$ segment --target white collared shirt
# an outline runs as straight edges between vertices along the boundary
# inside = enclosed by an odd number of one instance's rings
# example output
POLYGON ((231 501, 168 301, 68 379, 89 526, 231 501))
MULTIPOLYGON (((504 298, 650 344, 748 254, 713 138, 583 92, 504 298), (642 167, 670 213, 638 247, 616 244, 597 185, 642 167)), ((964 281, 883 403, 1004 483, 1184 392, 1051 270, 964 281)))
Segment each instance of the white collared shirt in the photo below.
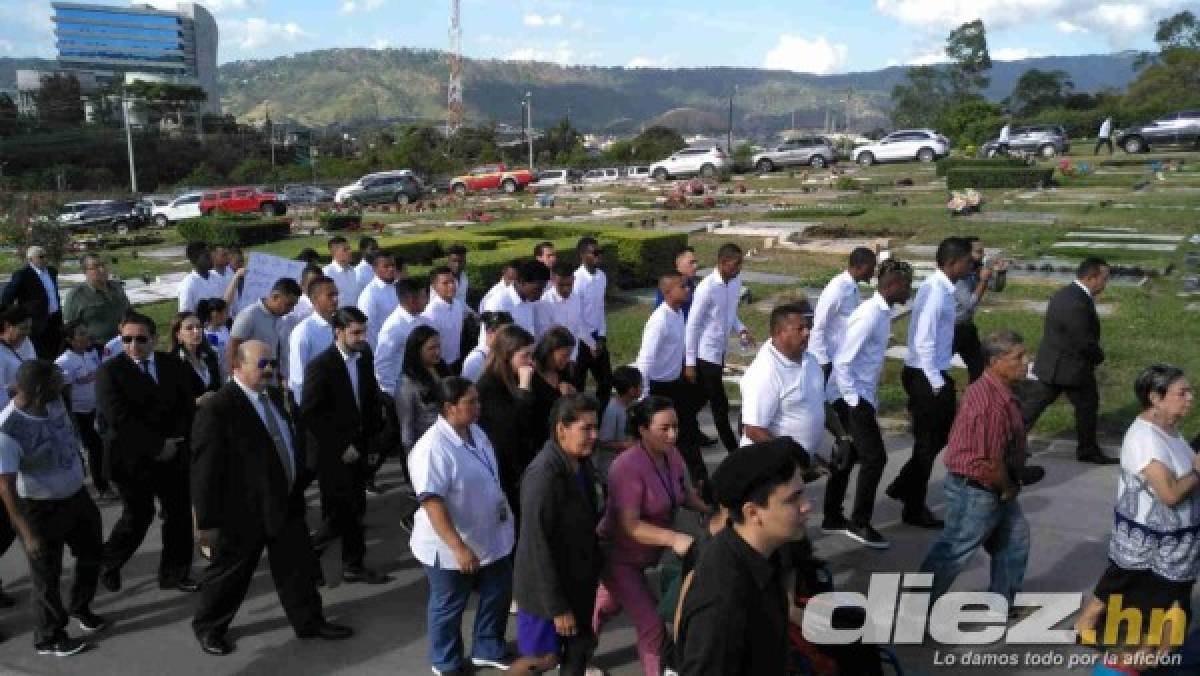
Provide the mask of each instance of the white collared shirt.
POLYGON ((738 317, 737 310, 741 288, 741 278, 735 278, 726 283, 715 270, 697 284, 687 319, 686 338, 686 366, 696 366, 697 358, 718 365, 723 364, 728 338, 731 333, 737 334, 744 330, 744 326, 738 317))
MULTIPOLYGON (((771 341, 766 341, 761 348, 740 382, 743 424, 763 428, 775 437, 789 437, 810 453, 827 456, 823 448, 825 416, 824 375, 815 358, 806 352, 799 363, 779 353, 771 341)), ((744 434, 739 442, 743 447, 753 442, 744 434)))
POLYGON ((365 287, 375 276, 373 266, 367 260, 364 256, 354 268, 355 272, 356 282, 360 288, 365 287))
POLYGON ((596 344, 592 334, 603 338, 607 335, 607 329, 605 311, 606 277, 604 271, 598 268, 593 272, 589 272, 582 264, 574 273, 575 280, 572 295, 578 295, 580 300, 580 311, 582 328, 585 334, 582 339, 589 349, 596 349, 596 344))
POLYGON ((305 295, 301 295, 292 311, 280 318, 278 325, 279 341, 282 354, 278 355, 280 360, 280 374, 290 374, 288 360, 290 349, 290 337, 296 326, 314 312, 313 306, 309 298, 305 295))
POLYGON ((438 331, 441 342, 441 350, 443 361, 448 364, 452 364, 459 359, 461 352, 462 325, 466 310, 465 304, 456 297, 452 299, 453 303, 448 303, 439 295, 434 292, 422 315, 429 325, 438 331))
POLYGON ((672 382, 679 378, 683 366, 685 323, 681 310, 672 310, 665 301, 653 311, 644 326, 640 348, 634 364, 642 376, 643 392, 649 394, 650 382, 672 382))
POLYGON ((266 429, 271 429, 267 422, 267 414, 272 416, 283 440, 288 453, 289 468, 286 468, 286 476, 296 477, 296 459, 295 450, 287 422, 278 411, 269 396, 265 397, 267 408, 263 408, 263 399, 260 399, 260 393, 246 386, 234 375, 231 379, 241 389, 252 405, 266 429))
MULTIPOLYGON (((512 553, 515 540, 512 513, 500 484, 498 464, 492 446, 485 433, 476 425, 470 425, 471 446, 466 445, 444 417, 439 416, 437 422, 427 430, 413 446, 406 459, 411 482, 418 499, 436 496, 443 500, 456 530, 464 542, 476 555, 481 565, 486 566, 512 553)), ((410 547, 414 557, 424 565, 447 570, 458 570, 457 561, 449 547, 434 531, 425 509, 421 508, 415 515, 410 547)))
POLYGON ((46 294, 48 302, 47 309, 48 313, 52 314, 59 311, 60 307, 56 285, 46 268, 41 268, 31 265, 41 282, 46 294))
POLYGON ((820 295, 815 309, 809 343, 809 350, 821 365, 830 363, 844 334, 846 321, 860 304, 860 298, 857 283, 848 271, 844 271, 829 282, 820 295))
POLYGON ((403 371, 404 356, 407 340, 413 329, 417 326, 428 323, 423 315, 412 315, 402 305, 398 305, 383 324, 379 334, 374 364, 376 377, 380 390, 394 397, 403 371))
POLYGON ((358 361, 361 357, 361 354, 356 352, 346 353, 338 344, 338 350, 345 364, 350 381, 352 386, 352 390, 356 407, 360 407, 361 402, 359 385, 358 361))
POLYGON ((159 382, 155 354, 152 350, 147 357, 140 359, 136 359, 129 357, 128 352, 124 353, 126 357, 131 361, 138 370, 144 373, 148 373, 152 380, 157 384, 159 382))
POLYGON ((467 293, 469 289, 469 279, 465 269, 456 278, 456 285, 455 298, 462 302, 465 306, 467 302, 467 293))
POLYGON ((1092 293, 1089 288, 1080 281, 1077 278, 1074 282, 1075 286, 1076 285, 1081 289, 1082 289, 1089 299, 1093 298, 1092 293))
POLYGON ((841 398, 852 408, 857 406, 860 398, 866 400, 878 411, 877 390, 884 363, 891 330, 891 309, 886 300, 877 292, 871 298, 859 305, 847 320, 843 338, 839 343, 832 360, 832 372, 826 387, 827 400, 831 402, 841 398))
MULTIPOLYGON (((514 323, 527 331, 533 336, 537 336, 536 314, 537 302, 522 300, 514 284, 480 305, 480 313, 487 311, 496 312, 508 312, 512 316, 514 323)), ((486 345, 486 330, 480 330, 478 345, 486 345)))
POLYGON ((202 277, 194 270, 186 275, 178 287, 178 307, 180 312, 195 312, 198 302, 203 299, 223 298, 227 286, 225 278, 214 270, 209 271, 207 278, 202 277))
POLYGON ((506 283, 502 277, 495 285, 488 290, 481 300, 479 306, 482 312, 482 308, 496 295, 502 293, 511 287, 511 284, 506 283))
POLYGON ((334 343, 334 333, 331 324, 319 314, 315 312, 298 324, 289 336, 288 385, 297 405, 301 404, 305 369, 311 360, 334 343))
POLYGON ((348 265, 343 267, 336 262, 332 262, 323 268, 323 273, 334 281, 339 293, 339 307, 346 307, 355 306, 358 300, 361 289, 355 267, 348 265))
MULTIPOLYGON (((97 351, 89 349, 81 354, 67 348, 55 361, 64 374, 65 383, 70 387, 70 412, 75 413, 93 413, 96 407, 95 386, 95 376, 101 364, 97 351)), ((4 357, 0 353, 0 361, 4 357)))
POLYGON ((908 328, 906 366, 922 370, 933 390, 937 390, 946 384, 941 372, 950 368, 953 351, 953 339, 956 311, 953 282, 939 269, 922 284, 914 300, 908 328))
POLYGON ((534 336, 539 340, 552 326, 561 326, 567 328, 576 339, 576 345, 572 348, 571 358, 573 362, 576 358, 578 353, 578 344, 583 340, 585 331, 582 320, 580 301, 578 295, 573 292, 566 298, 561 297, 554 285, 548 285, 540 301, 536 302, 535 315, 536 330, 534 336))
POLYGON ((382 326, 399 304, 399 301, 394 283, 386 282, 376 276, 364 287, 357 300, 357 308, 367 316, 367 340, 373 350, 377 347, 379 334, 382 326))
POLYGON ((490 351, 486 344, 482 346, 477 346, 468 354, 463 363, 460 375, 464 378, 477 383, 482 373, 483 366, 490 351))

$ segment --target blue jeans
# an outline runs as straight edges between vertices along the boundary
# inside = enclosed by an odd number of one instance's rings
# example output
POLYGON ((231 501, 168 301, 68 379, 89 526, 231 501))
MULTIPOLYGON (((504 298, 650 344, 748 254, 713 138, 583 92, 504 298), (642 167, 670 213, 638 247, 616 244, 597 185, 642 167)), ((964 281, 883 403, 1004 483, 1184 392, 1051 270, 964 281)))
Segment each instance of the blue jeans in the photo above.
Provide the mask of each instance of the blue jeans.
POLYGON ((464 648, 461 630, 462 615, 472 591, 478 591, 480 598, 474 624, 472 657, 499 661, 505 654, 505 635, 512 590, 512 557, 505 557, 479 569, 475 575, 465 575, 456 570, 449 570, 430 566, 423 566, 430 585, 427 619, 430 647, 429 657, 432 666, 443 672, 464 668, 464 648))
POLYGON ((1002 503, 996 494, 967 484, 966 479, 954 474, 947 474, 944 484, 946 515, 945 527, 927 554, 921 566, 921 572, 933 574, 931 597, 935 601, 945 593, 981 544, 991 557, 989 591, 1002 595, 1011 603, 1023 582, 1030 545, 1029 526, 1016 499, 1002 503))

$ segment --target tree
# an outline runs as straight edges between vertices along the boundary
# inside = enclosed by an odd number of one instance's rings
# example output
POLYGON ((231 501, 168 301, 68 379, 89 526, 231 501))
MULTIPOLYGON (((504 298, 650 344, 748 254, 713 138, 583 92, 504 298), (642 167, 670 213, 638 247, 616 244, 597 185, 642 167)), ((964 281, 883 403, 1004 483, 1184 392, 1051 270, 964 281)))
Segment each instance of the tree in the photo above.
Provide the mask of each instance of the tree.
POLYGON ((648 128, 642 132, 632 140, 632 160, 651 162, 660 160, 685 147, 687 143, 680 134, 671 128, 656 125, 648 128))
POLYGON ((898 127, 924 127, 933 125, 944 109, 950 97, 945 76, 937 66, 916 66, 907 70, 907 84, 897 85, 893 88, 891 95, 892 105, 892 121, 898 127))
POLYGON ((982 20, 977 19, 961 25, 950 33, 946 42, 945 53, 953 62, 947 72, 950 91, 956 95, 974 93, 986 88, 990 81, 986 74, 992 67, 992 62, 988 51, 985 26, 982 20))
POLYGON ((1006 121, 1003 111, 999 105, 977 98, 968 98, 949 107, 940 114, 933 125, 943 134, 952 140, 956 147, 977 146, 993 138, 1006 121))
POLYGON ((1191 11, 1184 10, 1166 19, 1160 20, 1154 38, 1155 42, 1160 46, 1160 52, 1166 52, 1173 49, 1200 49, 1200 22, 1191 11))
POLYGON ((1025 116, 1031 115, 1043 109, 1063 105, 1075 86, 1067 73, 1061 70, 1045 71, 1036 68, 1025 71, 1017 81, 1010 100, 1013 112, 1025 116))
POLYGON ((41 76, 41 85, 35 96, 39 121, 43 126, 53 129, 63 129, 81 126, 84 120, 84 111, 78 79, 72 74, 63 74, 55 73, 41 76))
POLYGON ((9 136, 15 134, 18 128, 18 111, 17 107, 10 97, 4 93, 0 93, 0 137, 9 136))

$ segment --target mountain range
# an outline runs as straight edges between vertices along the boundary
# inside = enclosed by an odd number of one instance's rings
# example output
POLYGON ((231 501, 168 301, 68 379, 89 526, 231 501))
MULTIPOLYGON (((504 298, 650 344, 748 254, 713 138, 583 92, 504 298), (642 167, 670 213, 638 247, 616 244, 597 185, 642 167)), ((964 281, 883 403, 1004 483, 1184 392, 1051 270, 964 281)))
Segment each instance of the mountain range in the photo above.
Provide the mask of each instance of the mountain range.
MULTIPOLYGON (((674 69, 567 66, 543 62, 464 59, 464 97, 467 122, 497 121, 520 125, 525 92, 532 93, 535 126, 545 126, 565 115, 581 131, 627 133, 657 122, 673 123, 682 132, 713 132, 725 129, 732 95, 735 124, 740 133, 763 134, 792 127, 824 127, 827 114, 841 127, 849 113, 851 127, 862 130, 886 125, 891 88, 905 81, 906 66, 896 66, 875 71, 829 75, 817 75, 760 69, 719 67, 674 69)), ((446 107, 447 53, 435 50, 346 48, 312 51, 271 59, 230 62, 219 66, 222 109, 244 121, 271 119, 309 126, 356 126, 382 121, 442 121, 446 107)), ((1133 79, 1136 51, 1111 54, 1043 57, 994 63, 986 96, 996 101, 1010 94, 1020 74, 1031 68, 1066 71, 1079 92, 1124 87, 1133 79)), ((17 68, 53 68, 53 60, 0 58, 0 88, 11 87, 17 68)))

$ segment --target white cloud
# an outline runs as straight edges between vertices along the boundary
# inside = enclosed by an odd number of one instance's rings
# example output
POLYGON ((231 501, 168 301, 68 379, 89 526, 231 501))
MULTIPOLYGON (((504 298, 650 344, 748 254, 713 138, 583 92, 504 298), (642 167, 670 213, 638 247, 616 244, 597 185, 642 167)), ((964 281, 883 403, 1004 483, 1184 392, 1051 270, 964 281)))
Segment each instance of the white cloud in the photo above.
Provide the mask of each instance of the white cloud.
POLYGON ((523 20, 524 26, 537 28, 544 27, 554 27, 561 26, 564 20, 562 14, 557 14, 546 16, 536 13, 531 13, 524 15, 523 20))
POLYGON ((671 60, 669 57, 656 57, 636 56, 629 61, 625 67, 630 69, 637 68, 665 68, 669 67, 671 60))
POLYGON ((1025 48, 997 48, 995 49, 989 49, 989 55, 993 60, 1000 61, 1015 61, 1043 56, 1040 52, 1025 48))
POLYGON ((1066 20, 1060 20, 1055 23, 1055 28, 1060 32, 1068 34, 1077 33, 1084 33, 1089 32, 1088 29, 1066 20))
POLYGON ((259 17, 252 17, 244 19, 233 19, 222 21, 220 26, 222 32, 223 40, 242 50, 255 50, 285 42, 293 42, 313 36, 294 22, 275 23, 259 17))
POLYGON ((385 4, 385 0, 342 0, 339 11, 344 14, 353 13, 357 11, 371 11, 377 9, 385 4))
POLYGON ((386 49, 391 47, 392 45, 391 41, 385 38, 379 38, 372 41, 371 45, 373 49, 386 49))
POLYGON ((794 35, 785 34, 780 36, 776 45, 767 52, 764 59, 764 67, 769 69, 820 74, 839 72, 845 65, 848 55, 847 45, 840 43, 832 43, 823 36, 810 39, 794 35))
POLYGON ((15 46, 12 41, 4 39, 0 39, 0 51, 10 53, 14 52, 15 46))
POLYGON ((944 51, 940 49, 936 49, 927 52, 923 52, 912 55, 904 62, 908 65, 915 66, 931 65, 948 62, 949 60, 944 51))
MULTIPOLYGON (((263 0, 203 0, 200 4, 213 14, 230 11, 242 11, 262 6, 263 0)), ((178 8, 178 3, 174 0, 145 0, 141 4, 147 4, 159 9, 173 11, 178 8)))
POLYGON ((562 40, 551 46, 525 46, 510 51, 504 58, 509 60, 524 61, 539 61, 556 63, 562 65, 569 65, 575 63, 578 55, 569 42, 562 40))

